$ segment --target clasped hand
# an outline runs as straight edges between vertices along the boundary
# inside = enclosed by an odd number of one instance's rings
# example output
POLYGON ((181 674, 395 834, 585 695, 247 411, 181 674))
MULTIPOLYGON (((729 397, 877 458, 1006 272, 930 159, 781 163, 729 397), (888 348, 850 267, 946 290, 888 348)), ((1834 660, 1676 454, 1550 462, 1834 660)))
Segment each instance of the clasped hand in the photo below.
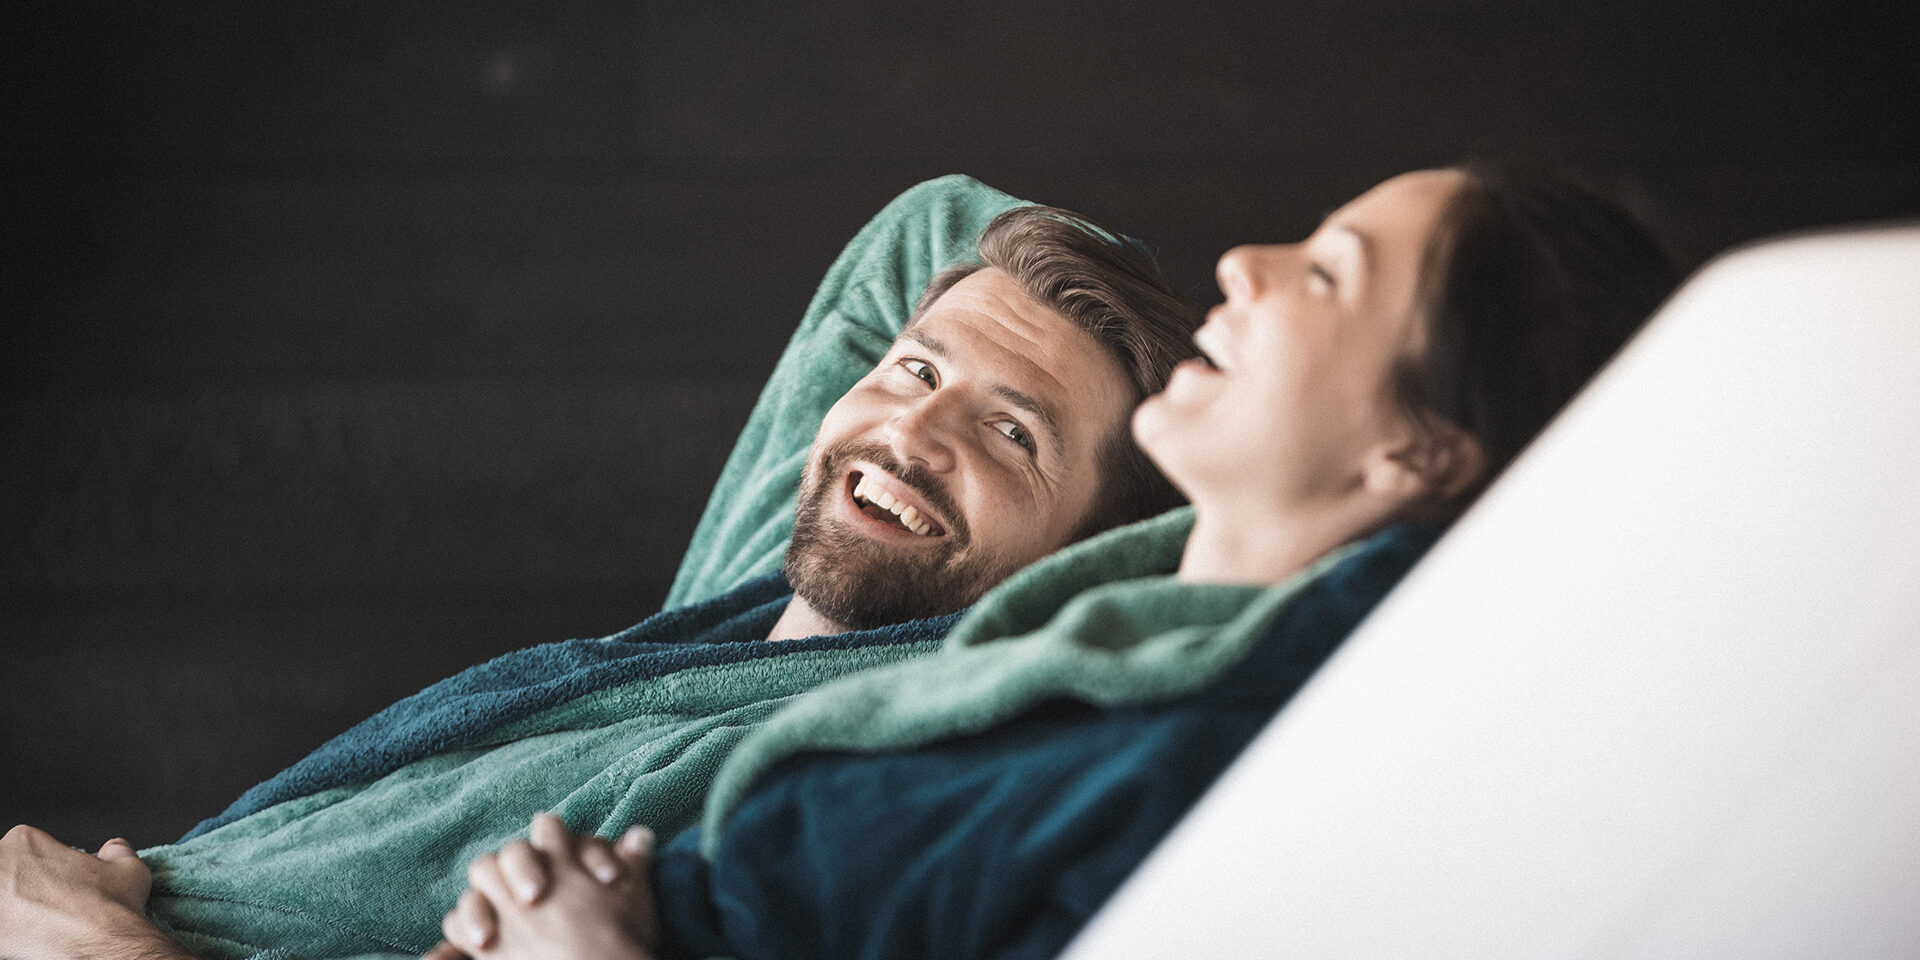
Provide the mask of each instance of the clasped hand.
POLYGON ((519 960, 605 958, 651 960, 657 944, 655 907, 649 872, 654 837, 644 826, 630 829, 614 844, 596 836, 574 834, 554 815, 542 812, 533 818, 529 840, 510 843, 497 853, 480 856, 468 867, 469 886, 443 920, 444 941, 424 955, 424 960, 515 958, 519 960))

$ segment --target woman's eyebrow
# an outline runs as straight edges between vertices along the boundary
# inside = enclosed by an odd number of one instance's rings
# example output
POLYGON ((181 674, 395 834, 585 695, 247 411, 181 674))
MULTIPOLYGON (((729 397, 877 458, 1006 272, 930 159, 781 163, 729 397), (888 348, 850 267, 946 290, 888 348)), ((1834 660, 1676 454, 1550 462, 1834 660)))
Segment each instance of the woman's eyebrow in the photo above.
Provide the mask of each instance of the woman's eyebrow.
POLYGON ((1349 225, 1342 224, 1330 228, 1330 235, 1345 237, 1355 250, 1358 261, 1364 266, 1370 258, 1372 245, 1371 240, 1359 230, 1349 225))
POLYGON ((1360 291, 1356 288, 1364 286, 1369 276, 1373 254, 1372 241, 1363 233, 1350 225, 1343 224, 1328 227, 1327 236, 1344 251, 1341 258, 1345 261, 1343 282, 1355 295, 1360 291))

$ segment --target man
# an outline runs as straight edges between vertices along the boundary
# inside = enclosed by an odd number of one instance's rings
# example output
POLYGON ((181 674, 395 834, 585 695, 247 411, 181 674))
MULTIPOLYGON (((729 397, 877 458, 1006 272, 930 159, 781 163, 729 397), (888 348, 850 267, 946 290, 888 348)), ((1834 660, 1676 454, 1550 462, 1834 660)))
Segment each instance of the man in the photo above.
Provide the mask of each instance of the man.
POLYGON ((865 229, 834 266, 741 438, 662 613, 611 639, 534 647, 470 670, 388 709, 252 791, 176 845, 147 852, 154 877, 122 840, 88 856, 25 827, 0 842, 0 956, 181 956, 181 948, 233 956, 279 946, 315 956, 426 949, 438 938, 439 913, 463 885, 464 863, 516 833, 533 809, 555 809, 586 830, 690 822, 719 758, 774 707, 827 678, 931 649, 961 609, 1015 569, 1078 537, 1164 509, 1176 496, 1133 446, 1126 418, 1188 351, 1196 319, 1135 249, 1060 211, 1014 207, 1014 200, 963 178, 943 178, 908 192, 865 229), (978 261, 935 276, 902 326, 907 290, 978 235, 978 261))

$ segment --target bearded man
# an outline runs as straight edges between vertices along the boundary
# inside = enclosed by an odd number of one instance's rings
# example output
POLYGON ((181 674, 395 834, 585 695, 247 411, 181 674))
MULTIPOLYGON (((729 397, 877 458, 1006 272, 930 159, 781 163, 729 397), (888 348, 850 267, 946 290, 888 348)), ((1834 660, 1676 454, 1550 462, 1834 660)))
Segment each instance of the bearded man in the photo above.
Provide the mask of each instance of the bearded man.
POLYGON ((1077 538, 1171 507, 1179 498, 1133 445, 1127 418, 1189 352, 1197 319, 1136 246, 1062 210, 1027 206, 966 178, 948 177, 915 187, 878 215, 837 260, 767 387, 713 495, 663 612, 611 638, 536 646, 475 667, 384 710, 245 795, 178 843, 139 854, 117 840, 91 856, 22 826, 0 841, 0 953, 8 957, 246 955, 269 950, 313 957, 423 951, 439 939, 440 912, 465 885, 465 864, 517 834, 533 810, 554 810, 577 829, 615 835, 634 822, 674 831, 693 820, 715 768, 739 738, 777 707, 830 678, 931 650, 961 610, 1010 573, 1077 538), (941 266, 915 302, 909 292, 941 266))

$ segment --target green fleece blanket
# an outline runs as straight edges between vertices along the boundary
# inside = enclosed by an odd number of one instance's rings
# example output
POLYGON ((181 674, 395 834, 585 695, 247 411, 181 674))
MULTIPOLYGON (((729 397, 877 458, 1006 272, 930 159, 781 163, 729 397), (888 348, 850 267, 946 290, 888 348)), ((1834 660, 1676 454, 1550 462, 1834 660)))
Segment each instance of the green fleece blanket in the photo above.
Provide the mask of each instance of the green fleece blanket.
POLYGON ((531 812, 551 809, 575 829, 613 835, 634 823, 648 823, 669 834, 693 821, 711 773, 743 735, 784 703, 826 680, 928 651, 935 641, 818 651, 692 669, 599 691, 504 727, 470 746, 417 761, 369 784, 337 788, 276 805, 181 844, 142 851, 156 880, 148 914, 199 956, 246 956, 272 946, 311 958, 383 951, 421 952, 437 940, 440 917, 463 889, 465 863, 524 833, 531 812))
POLYGON ((1193 520, 1191 508, 1181 508, 1068 547, 1026 569, 992 591, 950 633, 938 654, 846 677, 793 702, 748 736, 729 756, 710 790, 703 818, 702 851, 711 855, 721 841, 727 815, 764 771, 783 758, 804 751, 897 751, 986 730, 1051 697, 1068 697, 1103 706, 1166 700, 1201 688, 1241 661, 1277 613, 1305 587, 1361 547, 1358 542, 1336 548, 1284 583, 1270 587, 1182 583, 1167 574, 1176 569, 1193 520))

